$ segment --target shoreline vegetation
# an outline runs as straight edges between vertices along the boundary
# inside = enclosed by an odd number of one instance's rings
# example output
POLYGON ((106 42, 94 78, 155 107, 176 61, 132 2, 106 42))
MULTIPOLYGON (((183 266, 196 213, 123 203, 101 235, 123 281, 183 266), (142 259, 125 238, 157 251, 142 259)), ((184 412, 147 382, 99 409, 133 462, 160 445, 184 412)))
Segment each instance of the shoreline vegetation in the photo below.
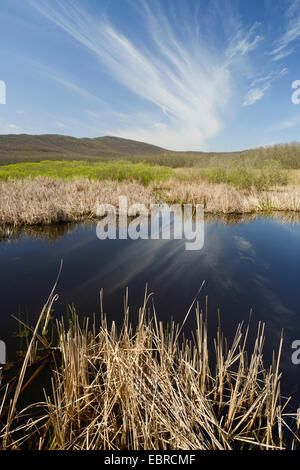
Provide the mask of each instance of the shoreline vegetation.
POLYGON ((281 184, 274 184, 280 178, 274 178, 269 185, 265 173, 257 170, 253 173, 245 171, 243 177, 247 182, 229 183, 230 177, 238 178, 238 174, 220 173, 214 170, 212 174, 201 170, 165 168, 139 164, 119 164, 122 168, 118 174, 118 164, 114 163, 109 171, 105 169, 101 177, 85 177, 79 176, 81 169, 75 166, 75 176, 62 176, 59 170, 51 176, 37 172, 15 176, 14 172, 8 176, 3 177, 4 169, 0 165, 0 226, 44 225, 65 222, 77 222, 87 219, 97 219, 97 209, 100 204, 113 204, 117 209, 119 196, 127 196, 129 206, 136 203, 144 204, 149 210, 152 204, 164 203, 173 204, 203 204, 205 213, 218 215, 233 214, 231 215, 291 211, 300 213, 300 171, 294 170, 289 174, 284 174, 281 184), (256 188, 254 178, 258 186, 264 181, 264 187, 256 188))
POLYGON ((208 347, 207 311, 201 311, 195 299, 181 325, 164 324, 157 319, 151 296, 147 291, 134 328, 129 321, 128 291, 124 299, 124 322, 118 329, 114 321, 109 327, 102 306, 103 292, 100 293, 100 325, 96 326, 96 317, 89 326, 87 319, 81 326, 73 306, 69 321, 53 319, 53 306, 57 297, 54 287, 35 327, 23 325, 29 335, 24 361, 14 379, 0 387, 0 449, 84 450, 211 450, 249 449, 272 450, 297 449, 299 440, 300 414, 289 411, 289 399, 281 396, 279 364, 283 338, 270 366, 266 367, 263 362, 264 324, 258 323, 256 340, 247 355, 250 325, 238 325, 232 344, 227 344, 219 326, 214 343, 214 355, 208 347), (26 388, 44 389, 42 383, 35 380, 45 364, 50 362, 51 387, 44 391, 44 400, 23 405, 19 403, 26 388), (188 315, 195 310, 197 327, 192 340, 183 338, 182 331, 188 315))
MULTIPOLYGON (((43 239, 51 243, 68 234, 75 230, 78 225, 90 226, 94 228, 97 219, 89 218, 83 218, 83 220, 72 222, 45 224, 21 225, 0 225, 0 239, 2 243, 8 243, 12 241, 17 241, 23 237, 33 239, 43 239)), ((262 217, 270 219, 276 219, 282 223, 296 224, 300 224, 300 212, 287 211, 283 212, 275 211, 267 211, 269 212, 257 213, 231 214, 212 214, 206 213, 204 219, 206 223, 219 223, 229 225, 235 225, 239 223, 246 223, 255 221, 258 217, 262 217)))
MULTIPOLYGON (((60 144, 64 150, 60 160, 51 159, 36 161, 37 156, 25 154, 23 162, 0 165, 0 227, 10 226, 43 225, 65 222, 78 222, 83 220, 96 218, 97 207, 101 204, 112 204, 118 208, 118 197, 122 195, 127 197, 129 205, 136 203, 144 204, 149 210, 151 204, 163 203, 174 204, 203 204, 205 213, 209 215, 267 214, 275 211, 282 213, 287 211, 295 213, 300 212, 300 144, 296 143, 223 154, 187 152, 169 152, 136 142, 110 137, 79 142, 75 139, 56 136, 27 136, 15 137, 10 141, 4 136, 4 149, 15 149, 21 159, 22 142, 25 139, 30 148, 38 150, 48 155, 55 142, 60 144), (71 159, 67 151, 84 151, 84 147, 93 153, 83 159, 71 159), (97 154, 97 148, 115 148, 115 154, 97 154), (144 156, 139 152, 147 149, 152 152, 144 156)), ((12 163, 15 158, 7 153, 7 157, 12 163)))

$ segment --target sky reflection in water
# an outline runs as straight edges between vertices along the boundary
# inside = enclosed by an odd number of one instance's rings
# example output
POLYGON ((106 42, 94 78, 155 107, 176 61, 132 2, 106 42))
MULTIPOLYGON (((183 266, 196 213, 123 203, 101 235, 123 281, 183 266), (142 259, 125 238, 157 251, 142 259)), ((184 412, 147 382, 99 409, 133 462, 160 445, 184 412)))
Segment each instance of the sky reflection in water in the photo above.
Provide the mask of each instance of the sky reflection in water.
MULTIPOLYGON (((284 223, 280 218, 268 219, 261 218, 229 224, 206 219, 204 248, 200 251, 185 251, 185 240, 112 240, 100 241, 96 236, 96 225, 90 224, 30 229, 24 232, 15 233, 12 238, 0 240, 0 273, 1 297, 0 338, 7 342, 9 357, 13 356, 15 345, 12 334, 16 329, 16 321, 10 317, 21 312, 21 318, 26 318, 26 308, 33 323, 50 291, 59 269, 60 259, 63 259, 63 269, 57 290, 60 297, 55 309, 58 316, 65 313, 67 304, 74 302, 79 314, 85 315, 99 312, 99 289, 104 288, 104 307, 109 319, 118 321, 122 318, 123 294, 128 285, 132 322, 137 318, 137 310, 143 299, 146 282, 149 290, 153 291, 156 310, 160 319, 168 320, 172 317, 177 323, 182 321, 199 288, 205 279, 205 284, 199 297, 200 306, 205 307, 205 297, 208 296, 208 311, 209 331, 212 338, 215 333, 217 324, 217 310, 220 309, 222 327, 226 336, 232 340, 237 324, 242 321, 248 322, 249 311, 253 308, 252 325, 249 348, 255 335, 258 321, 266 322, 265 359, 270 361, 273 348, 277 349, 282 328, 285 332, 285 343, 281 367, 284 372, 284 386, 289 392, 297 390, 299 366, 291 365, 291 344, 294 339, 300 339, 300 318, 299 314, 300 298, 300 223, 284 223)), ((195 318, 192 312, 186 326, 187 332, 195 328, 195 318)))

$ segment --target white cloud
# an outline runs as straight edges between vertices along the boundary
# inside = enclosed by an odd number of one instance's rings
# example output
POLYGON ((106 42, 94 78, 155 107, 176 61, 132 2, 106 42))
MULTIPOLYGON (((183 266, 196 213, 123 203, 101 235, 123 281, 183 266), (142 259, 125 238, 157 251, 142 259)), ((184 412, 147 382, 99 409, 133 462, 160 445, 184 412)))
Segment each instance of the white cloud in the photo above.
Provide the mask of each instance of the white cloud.
POLYGON ((77 85, 69 80, 67 80, 52 72, 48 69, 46 73, 47 73, 48 77, 56 81, 65 87, 74 92, 81 95, 86 98, 88 98, 99 105, 101 105, 105 104, 105 102, 85 89, 77 85))
POLYGON ((62 129, 66 129, 68 126, 63 122, 59 121, 55 121, 55 123, 56 127, 62 129))
POLYGON ((248 106, 253 104, 263 98, 267 90, 271 88, 271 83, 281 78, 288 73, 288 68, 284 68, 279 71, 272 71, 266 76, 256 79, 251 83, 250 88, 244 98, 243 106, 248 106))
POLYGON ((288 19, 286 30, 279 38, 279 39, 275 41, 274 48, 271 52, 274 61, 282 60, 293 53, 297 44, 297 42, 300 38, 300 0, 294 0, 291 4, 287 11, 286 15, 288 19))
POLYGON ((15 124, 9 124, 7 127, 12 130, 15 130, 19 131, 23 130, 21 127, 15 124))
POLYGON ((266 82, 270 83, 280 78, 288 73, 288 69, 286 67, 279 71, 272 71, 266 76, 256 79, 252 82, 250 86, 253 87, 259 83, 266 82))
POLYGON ((243 106, 248 106, 253 104, 263 98, 264 95, 266 91, 270 88, 270 84, 266 82, 266 84, 260 87, 252 88, 248 91, 245 97, 244 96, 243 106))
POLYGON ((244 56, 250 52, 255 49, 259 42, 263 41, 263 36, 259 34, 254 34, 260 26, 260 22, 255 22, 253 26, 246 33, 240 28, 232 40, 230 46, 226 52, 226 56, 230 59, 238 55, 244 56))
POLYGON ((24 131, 25 130, 21 127, 13 123, 9 123, 11 124, 6 124, 2 126, 0 124, 0 133, 3 134, 14 134, 23 133, 24 131))
MULTIPOLYGON (((144 113, 144 119, 132 107, 132 122, 120 118, 112 133, 125 137, 141 140, 176 150, 195 150, 204 149, 208 141, 222 130, 224 123, 223 115, 228 108, 234 85, 232 67, 257 47, 263 37, 256 32, 260 25, 256 23, 245 31, 240 26, 222 52, 200 38, 198 25, 196 35, 179 40, 174 29, 162 12, 155 15, 147 2, 142 2, 143 22, 147 28, 148 40, 147 44, 131 40, 121 32, 115 28, 104 18, 94 18, 71 0, 64 0, 63 5, 56 0, 32 0, 31 3, 45 16, 87 48, 121 85, 152 105, 151 111, 144 113)), ((88 92, 70 82, 54 77, 57 81, 89 98, 88 92)))
POLYGON ((234 236, 235 243, 239 252, 241 253, 245 253, 253 258, 257 257, 256 256, 256 253, 250 241, 249 241, 242 237, 238 236, 234 236))
POLYGON ((272 132, 277 131, 281 131, 289 129, 300 125, 300 115, 299 113, 295 115, 276 124, 271 126, 268 130, 268 131, 272 132))

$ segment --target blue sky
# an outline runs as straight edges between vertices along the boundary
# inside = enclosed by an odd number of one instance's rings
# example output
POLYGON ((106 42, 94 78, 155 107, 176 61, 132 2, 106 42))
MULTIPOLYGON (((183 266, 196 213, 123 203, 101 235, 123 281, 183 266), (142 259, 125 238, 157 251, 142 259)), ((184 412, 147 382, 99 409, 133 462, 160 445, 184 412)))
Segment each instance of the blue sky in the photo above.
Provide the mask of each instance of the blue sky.
POLYGON ((0 0, 0 79, 6 83, 6 105, 0 104, 0 133, 28 133, 32 134, 55 133, 80 137, 94 137, 104 135, 115 135, 151 143, 175 150, 228 151, 299 140, 300 118, 300 105, 292 104, 292 83, 300 78, 300 0, 40 0, 0 0))

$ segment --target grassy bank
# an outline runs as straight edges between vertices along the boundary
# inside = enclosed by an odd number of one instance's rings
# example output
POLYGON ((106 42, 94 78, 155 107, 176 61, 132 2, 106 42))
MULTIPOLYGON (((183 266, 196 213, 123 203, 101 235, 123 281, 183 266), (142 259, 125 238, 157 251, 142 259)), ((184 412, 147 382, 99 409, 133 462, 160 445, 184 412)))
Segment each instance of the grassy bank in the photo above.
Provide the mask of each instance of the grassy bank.
POLYGON ((296 448, 298 441, 299 415, 290 413, 287 408, 288 400, 281 396, 279 364, 282 340, 274 363, 266 367, 263 362, 264 325, 259 324, 253 350, 245 353, 249 328, 238 326, 233 343, 227 346, 220 330, 216 334, 215 354, 209 353, 206 316, 196 307, 197 328, 192 341, 183 339, 181 333, 183 325, 165 324, 158 321, 154 310, 149 311, 150 297, 145 294, 145 301, 140 309, 136 328, 130 325, 128 315, 129 309, 126 295, 124 303, 124 320, 122 328, 118 330, 113 322, 110 328, 101 308, 101 323, 99 328, 87 322, 81 327, 74 311, 70 322, 66 327, 63 321, 52 322, 51 312, 56 298, 53 291, 42 312, 36 327, 29 330, 33 333, 22 367, 15 380, 13 388, 1 387, 3 398, 0 402, 0 445, 2 449, 39 449, 43 450, 90 449, 170 450, 183 449, 197 450, 272 449, 296 448), (38 387, 36 378, 43 364, 36 357, 38 344, 42 345, 45 357, 52 362, 52 390, 48 390, 42 402, 31 404, 21 411, 18 401, 27 385, 38 387), (55 330, 54 341, 49 339, 52 335, 51 322, 55 330), (286 420, 291 427, 292 431, 286 426, 286 420))

